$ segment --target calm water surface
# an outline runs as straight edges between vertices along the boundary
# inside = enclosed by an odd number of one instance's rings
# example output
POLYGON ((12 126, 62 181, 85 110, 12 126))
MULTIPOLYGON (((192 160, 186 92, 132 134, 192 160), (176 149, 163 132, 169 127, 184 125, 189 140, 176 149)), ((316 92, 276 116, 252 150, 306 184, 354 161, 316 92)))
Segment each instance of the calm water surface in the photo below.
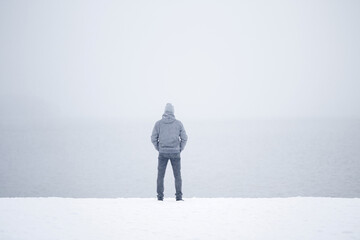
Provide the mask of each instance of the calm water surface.
MULTIPOLYGON (((189 136, 188 145, 182 155, 183 197, 280 197, 303 196, 342 197, 360 197, 360 120, 337 120, 331 119, 309 120, 255 120, 183 122, 189 136)), ((154 122, 77 122, 19 125, 0 125, 0 197, 46 197, 50 196, 65 197, 156 197, 157 154, 150 141, 150 137, 154 122)), ((174 183, 170 163, 167 169, 165 191, 166 197, 174 197, 174 183)))

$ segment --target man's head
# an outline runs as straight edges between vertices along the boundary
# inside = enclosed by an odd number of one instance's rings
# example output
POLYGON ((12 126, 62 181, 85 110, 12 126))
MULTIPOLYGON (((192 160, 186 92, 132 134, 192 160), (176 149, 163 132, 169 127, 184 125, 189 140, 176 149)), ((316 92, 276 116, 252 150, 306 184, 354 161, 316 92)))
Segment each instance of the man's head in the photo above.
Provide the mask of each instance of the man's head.
POLYGON ((171 103, 167 103, 165 107, 165 113, 174 114, 174 108, 172 104, 171 103))

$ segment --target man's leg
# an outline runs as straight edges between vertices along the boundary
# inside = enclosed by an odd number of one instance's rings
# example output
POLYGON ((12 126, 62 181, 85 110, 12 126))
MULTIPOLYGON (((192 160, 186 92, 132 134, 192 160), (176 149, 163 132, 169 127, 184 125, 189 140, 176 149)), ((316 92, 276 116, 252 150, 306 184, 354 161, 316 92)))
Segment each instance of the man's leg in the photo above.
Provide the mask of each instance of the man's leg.
POLYGON ((158 162, 158 168, 157 185, 157 195, 158 199, 163 199, 164 195, 164 179, 166 168, 168 162, 168 158, 164 157, 161 153, 159 153, 158 162))
POLYGON ((180 153, 176 154, 173 154, 173 155, 170 159, 172 166, 174 176, 175 180, 176 198, 178 200, 182 199, 182 188, 181 169, 181 162, 180 153))

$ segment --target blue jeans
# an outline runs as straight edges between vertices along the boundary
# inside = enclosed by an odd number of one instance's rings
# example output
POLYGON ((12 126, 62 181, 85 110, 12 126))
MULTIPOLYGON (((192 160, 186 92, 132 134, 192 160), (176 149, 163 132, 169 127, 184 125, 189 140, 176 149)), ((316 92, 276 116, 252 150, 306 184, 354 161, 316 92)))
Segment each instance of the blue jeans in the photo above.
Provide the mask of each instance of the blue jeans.
POLYGON ((159 153, 158 162, 158 166, 157 187, 157 197, 161 199, 164 197, 164 178, 167 165, 169 159, 170 159, 172 167, 175 180, 176 198, 177 199, 181 199, 182 197, 182 193, 181 189, 182 189, 181 168, 181 162, 180 153, 159 153))

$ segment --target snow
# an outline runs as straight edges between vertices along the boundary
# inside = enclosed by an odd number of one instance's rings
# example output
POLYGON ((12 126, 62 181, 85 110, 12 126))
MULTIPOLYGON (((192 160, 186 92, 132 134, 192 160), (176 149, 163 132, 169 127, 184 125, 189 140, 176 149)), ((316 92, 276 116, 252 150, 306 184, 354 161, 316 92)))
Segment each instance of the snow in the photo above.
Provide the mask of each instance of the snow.
POLYGON ((183 202, 177 202, 171 198, 166 198, 162 203, 151 198, 49 198, 0 198, 0 239, 4 240, 63 239, 69 240, 76 239, 109 239, 253 239, 360 239, 360 198, 332 198, 295 197, 291 198, 188 198, 183 202))

